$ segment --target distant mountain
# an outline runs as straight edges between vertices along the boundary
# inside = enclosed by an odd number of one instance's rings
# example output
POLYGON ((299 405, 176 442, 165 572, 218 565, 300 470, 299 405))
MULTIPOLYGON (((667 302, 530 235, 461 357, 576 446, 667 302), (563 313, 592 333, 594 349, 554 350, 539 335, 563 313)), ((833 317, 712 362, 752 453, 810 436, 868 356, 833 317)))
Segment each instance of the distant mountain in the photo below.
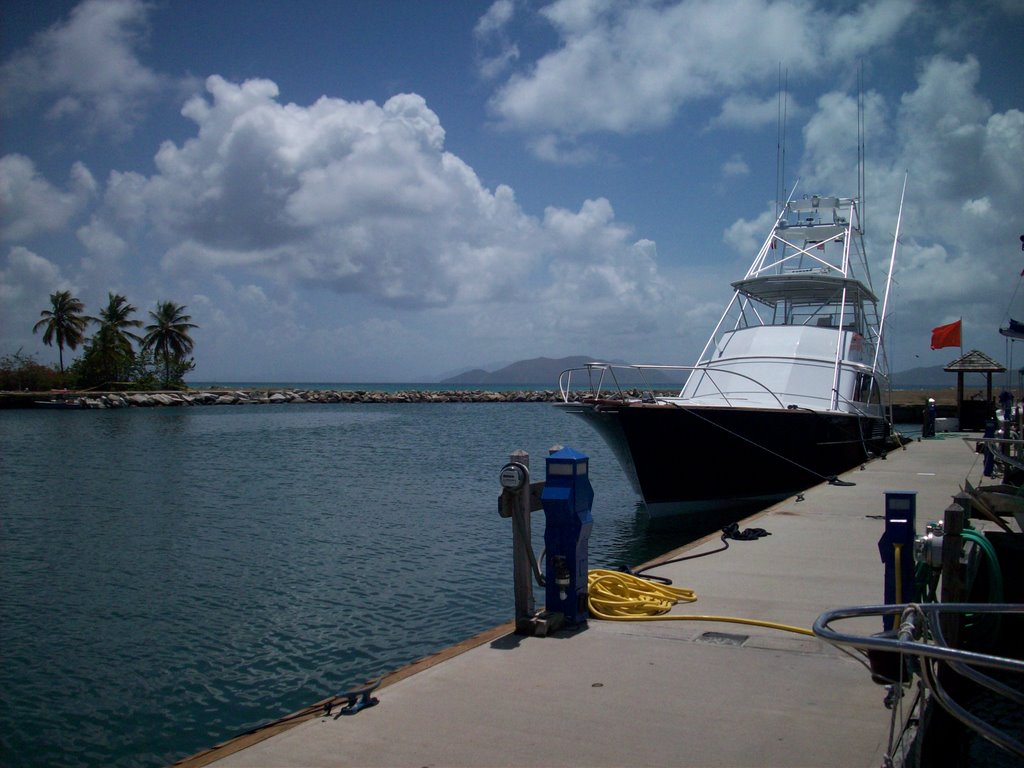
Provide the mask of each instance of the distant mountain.
POLYGON ((460 385, 473 384, 545 384, 555 389, 560 374, 564 369, 580 367, 596 359, 592 357, 575 356, 556 359, 542 357, 516 362, 494 371, 488 371, 478 368, 441 380, 440 384, 456 384, 460 385))
MULTIPOLYGON (((558 374, 569 368, 582 368, 590 362, 601 361, 600 357, 576 355, 569 357, 537 357, 519 361, 493 371, 477 368, 439 380, 441 384, 521 384, 542 385, 553 390, 558 384, 558 374)), ((952 387, 956 386, 956 374, 949 374, 942 370, 944 366, 928 366, 895 373, 891 375, 893 388, 902 389, 952 387)), ((668 383, 668 379, 653 372, 648 372, 647 379, 651 384, 668 383)), ((621 384, 636 385, 640 380, 631 380, 622 372, 617 372, 621 384)))
POLYGON ((472 371, 475 372, 493 370, 509 365, 511 361, 505 360, 486 363, 476 366, 465 366, 440 372, 435 372, 427 376, 421 378, 413 379, 413 381, 434 381, 441 382, 456 378, 472 371))
POLYGON ((955 387, 957 382, 957 374, 943 371, 944 365, 918 367, 898 372, 891 373, 890 377, 892 386, 896 389, 927 388, 955 387))
MULTIPOLYGON (((954 388, 957 384, 957 373, 943 371, 944 365, 919 367, 899 372, 892 373, 890 377, 893 388, 898 389, 931 388, 954 388)), ((965 382, 966 386, 975 386, 984 379, 984 373, 966 373, 965 382)), ((1004 380, 1004 374, 994 374, 993 379, 993 386, 1001 385, 1004 380)))
MULTIPOLYGON (((540 385, 552 389, 557 387, 559 374, 566 369, 583 367, 588 363, 602 360, 591 356, 572 356, 556 359, 542 357, 516 362, 493 371, 488 371, 478 368, 441 380, 440 384, 467 385, 477 384, 484 385, 506 384, 515 385, 540 385)), ((625 386, 637 386, 643 383, 638 374, 630 375, 630 371, 618 370, 615 377, 619 384, 625 386)), ((662 373, 652 371, 646 374, 648 382, 652 385, 675 385, 671 378, 662 373)))
MULTIPOLYGON (((591 356, 571 356, 557 359, 542 357, 519 361, 491 371, 479 367, 442 379, 440 384, 465 385, 479 384, 484 385, 502 384, 517 385, 542 385, 548 388, 556 388, 560 373, 565 369, 584 367, 587 363, 602 360, 591 356)), ((943 364, 909 369, 891 374, 892 386, 898 389, 956 387, 956 375, 943 370, 943 364)), ((652 384, 669 384, 669 379, 650 371, 647 380, 652 384)), ((627 379, 621 370, 617 374, 620 384, 632 386, 639 383, 638 379, 627 379)))
MULTIPOLYGON (((601 358, 581 355, 568 357, 537 357, 519 361, 493 371, 477 368, 439 380, 441 384, 521 384, 542 385, 549 388, 557 387, 559 374, 569 368, 581 368, 601 358)), ((956 386, 956 375, 943 372, 943 366, 930 366, 921 368, 914 368, 892 374, 892 386, 899 389, 950 387, 956 386)), ((647 376, 651 384, 669 381, 650 371, 647 376)), ((624 380, 624 374, 619 372, 620 383, 632 385, 639 382, 624 380)))
POLYGON ((942 364, 937 366, 918 367, 890 374, 891 385, 895 388, 939 387, 956 385, 956 374, 944 372, 942 364))

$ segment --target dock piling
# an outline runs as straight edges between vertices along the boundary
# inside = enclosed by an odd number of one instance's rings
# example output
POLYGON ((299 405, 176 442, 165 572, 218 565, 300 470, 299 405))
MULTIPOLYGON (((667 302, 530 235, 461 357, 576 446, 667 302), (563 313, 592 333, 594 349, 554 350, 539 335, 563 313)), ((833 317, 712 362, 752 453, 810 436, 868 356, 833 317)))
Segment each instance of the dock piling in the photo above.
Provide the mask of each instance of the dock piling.
POLYGON ((500 471, 501 494, 499 498, 499 516, 512 518, 513 566, 513 578, 515 605, 515 620, 517 631, 524 631, 529 627, 531 635, 536 613, 531 571, 540 572, 533 554, 530 535, 533 485, 530 481, 529 464, 529 454, 523 450, 516 450, 509 456, 509 461, 500 471))

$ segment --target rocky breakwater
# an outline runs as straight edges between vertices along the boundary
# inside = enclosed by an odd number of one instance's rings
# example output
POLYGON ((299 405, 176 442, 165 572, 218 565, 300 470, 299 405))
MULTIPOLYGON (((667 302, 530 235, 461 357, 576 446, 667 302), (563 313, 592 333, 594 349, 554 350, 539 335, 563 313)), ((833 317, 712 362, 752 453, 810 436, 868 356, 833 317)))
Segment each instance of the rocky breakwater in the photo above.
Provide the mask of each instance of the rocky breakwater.
MULTIPOLYGON (((111 408, 223 405, 287 404, 329 403, 334 404, 359 403, 369 404, 412 403, 511 403, 560 401, 559 392, 552 390, 530 391, 526 390, 497 392, 480 390, 466 391, 433 391, 421 390, 392 392, 360 390, 353 391, 288 389, 284 390, 224 390, 144 393, 100 393, 66 398, 60 402, 65 406, 96 409, 111 408)), ((48 403, 37 403, 42 408, 48 403)))

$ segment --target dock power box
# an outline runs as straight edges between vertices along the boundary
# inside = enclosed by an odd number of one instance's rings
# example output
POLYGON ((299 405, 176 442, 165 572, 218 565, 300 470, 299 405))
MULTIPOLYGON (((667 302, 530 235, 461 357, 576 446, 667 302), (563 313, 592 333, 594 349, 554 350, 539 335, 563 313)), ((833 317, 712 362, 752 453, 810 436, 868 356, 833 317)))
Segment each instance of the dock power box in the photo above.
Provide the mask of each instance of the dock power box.
POLYGON ((541 501, 546 518, 545 535, 545 595, 547 611, 562 613, 567 626, 577 625, 587 620, 588 572, 589 568, 588 551, 589 538, 593 523, 592 513, 593 493, 589 478, 589 457, 566 446, 546 458, 546 479, 541 501))
MULTIPOLYGON (((880 556, 885 567, 884 580, 884 598, 887 605, 914 602, 918 599, 915 578, 914 546, 916 535, 916 491, 885 491, 885 531, 878 543, 880 556)), ((895 617, 887 614, 883 619, 884 630, 892 630, 895 617)))

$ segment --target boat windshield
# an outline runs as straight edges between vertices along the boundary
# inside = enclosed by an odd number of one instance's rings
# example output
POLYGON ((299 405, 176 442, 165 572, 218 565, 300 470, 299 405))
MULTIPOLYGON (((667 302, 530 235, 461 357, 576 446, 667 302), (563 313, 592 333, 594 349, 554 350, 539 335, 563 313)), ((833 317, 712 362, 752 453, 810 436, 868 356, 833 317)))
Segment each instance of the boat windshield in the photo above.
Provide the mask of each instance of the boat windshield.
POLYGON ((853 331, 865 335, 870 319, 865 304, 875 305, 875 296, 858 281, 827 274, 822 270, 807 270, 747 279, 733 284, 739 295, 736 321, 728 326, 733 330, 752 326, 773 325, 810 326, 853 331))

